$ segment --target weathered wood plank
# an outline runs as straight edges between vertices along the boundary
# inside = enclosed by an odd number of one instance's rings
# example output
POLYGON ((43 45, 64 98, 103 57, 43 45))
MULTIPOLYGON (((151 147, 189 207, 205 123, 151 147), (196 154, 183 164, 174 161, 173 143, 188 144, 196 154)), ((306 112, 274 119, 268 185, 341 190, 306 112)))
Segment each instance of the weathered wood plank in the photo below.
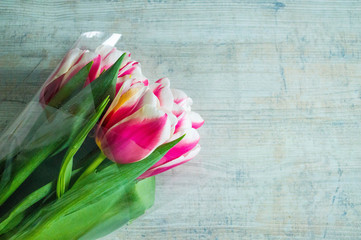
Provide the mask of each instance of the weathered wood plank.
POLYGON ((40 1, 4 1, 0 1, 0 130, 4 128, 22 109, 81 32, 97 30, 123 33, 124 48, 129 49, 142 64, 145 75, 154 80, 167 75, 171 80, 172 86, 183 89, 195 100, 194 108, 204 116, 206 124, 200 131, 202 138, 202 152, 194 161, 158 177, 157 204, 149 213, 105 239, 320 239, 358 239, 361 234, 361 195, 359 186, 361 181, 361 130, 360 126, 361 108, 361 31, 361 3, 357 1, 264 1, 151 1, 54 1, 47 3, 40 1))

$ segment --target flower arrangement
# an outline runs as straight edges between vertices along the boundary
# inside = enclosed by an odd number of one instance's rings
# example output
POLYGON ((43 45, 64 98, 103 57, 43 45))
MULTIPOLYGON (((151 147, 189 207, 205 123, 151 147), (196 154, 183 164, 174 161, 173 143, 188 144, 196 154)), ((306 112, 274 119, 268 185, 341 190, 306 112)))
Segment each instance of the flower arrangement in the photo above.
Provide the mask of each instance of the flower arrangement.
MULTIPOLYGON (((170 79, 162 78, 152 83, 142 74, 140 63, 131 59, 130 53, 118 50, 114 45, 120 36, 115 34, 93 50, 80 44, 70 50, 56 69, 45 82, 35 99, 2 136, 0 159, 0 236, 6 239, 93 239, 107 234, 141 215, 153 205, 155 186, 154 176, 186 162, 195 157, 200 152, 198 128, 205 122, 199 114, 191 110, 192 100, 183 91, 170 88, 170 79)), ((86 33, 82 38, 91 39, 92 34, 86 33)))

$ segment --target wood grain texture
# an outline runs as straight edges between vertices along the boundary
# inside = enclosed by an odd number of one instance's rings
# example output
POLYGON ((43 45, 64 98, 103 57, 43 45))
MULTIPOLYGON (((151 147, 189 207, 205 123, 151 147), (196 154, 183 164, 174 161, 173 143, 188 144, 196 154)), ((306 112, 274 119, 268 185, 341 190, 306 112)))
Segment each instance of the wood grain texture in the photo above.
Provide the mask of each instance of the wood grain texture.
POLYGON ((123 33, 123 47, 132 52, 134 58, 141 62, 144 74, 152 80, 165 76, 169 77, 173 87, 184 89, 194 99, 194 108, 205 118, 206 124, 200 129, 202 150, 199 156, 191 162, 158 177, 157 199, 154 208, 148 213, 104 239, 329 239, 361 239, 361 128, 360 124, 361 112, 361 1, 323 1, 317 0, 299 1, 287 0, 281 2, 260 0, 252 1, 170 1, 164 0, 132 1, 35 1, 1 0, 0 5, 0 130, 10 123, 23 108, 72 44, 82 32, 97 30, 123 33))

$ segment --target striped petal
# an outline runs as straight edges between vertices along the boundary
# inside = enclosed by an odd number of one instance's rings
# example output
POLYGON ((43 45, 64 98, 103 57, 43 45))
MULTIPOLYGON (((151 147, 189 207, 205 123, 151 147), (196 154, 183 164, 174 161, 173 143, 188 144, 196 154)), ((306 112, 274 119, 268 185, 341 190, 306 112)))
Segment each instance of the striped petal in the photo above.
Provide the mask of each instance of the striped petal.
POLYGON ((164 157, 153 166, 156 167, 178 158, 190 151, 198 144, 200 137, 196 129, 190 128, 192 129, 186 129, 185 131, 179 132, 173 135, 173 137, 168 141, 172 141, 182 136, 182 135, 186 134, 184 138, 176 145, 171 149, 170 149, 164 157))
POLYGON ((187 129, 188 129, 192 128, 192 124, 191 119, 189 115, 189 113, 185 112, 183 114, 178 117, 178 119, 177 123, 175 127, 175 133, 179 132, 184 131, 187 129))
POLYGON ((121 92, 117 94, 115 99, 113 101, 107 112, 101 121, 101 125, 105 127, 105 128, 109 128, 135 112, 142 107, 137 107, 141 97, 144 93, 146 91, 146 87, 140 85, 140 86, 130 88, 130 89, 122 94, 121 92))
POLYGON ((49 79, 53 79, 57 78, 67 72, 81 57, 85 51, 78 48, 74 48, 69 51, 63 59, 56 71, 49 77, 49 79))
POLYGON ((147 78, 142 74, 141 67, 139 63, 134 61, 130 61, 125 64, 125 66, 120 69, 118 76, 116 88, 116 92, 120 91, 119 90, 126 81, 131 80, 132 85, 133 85, 137 83, 142 83, 146 86, 148 86, 149 82, 147 78))
POLYGON ((81 58, 85 50, 81 50, 77 48, 74 48, 69 51, 63 59, 56 70, 54 71, 44 83, 40 93, 40 100, 39 100, 42 105, 47 104, 60 88, 62 85, 63 80, 66 73, 72 66, 74 64, 81 58))
POLYGON ((187 111, 191 111, 191 106, 193 102, 191 98, 186 95, 182 90, 174 89, 172 89, 172 93, 174 97, 174 102, 185 109, 187 111))
POLYGON ((177 117, 179 117, 181 115, 185 112, 184 108, 175 103, 173 103, 172 113, 177 117))
MULTIPOLYGON (((124 52, 120 51, 115 48, 110 53, 103 58, 102 65, 101 67, 102 71, 106 70, 112 66, 116 61, 124 52)), ((125 57, 122 62, 122 65, 120 66, 124 66, 129 60, 129 57, 125 57)), ((128 56, 127 54, 126 56, 128 56)))
POLYGON ((149 155, 154 149, 169 139, 170 125, 167 114, 149 105, 146 105, 135 113, 127 118, 118 123, 108 130, 100 142, 100 147, 108 158, 116 162, 124 164, 138 161, 143 159, 149 155))
POLYGON ((178 122, 178 120, 176 116, 172 113, 170 112, 166 112, 169 118, 169 120, 171 124, 171 137, 175 132, 176 126, 178 122))
POLYGON ((148 170, 139 177, 137 178, 142 179, 147 178, 161 173, 171 169, 180 165, 190 160, 196 156, 200 151, 200 145, 197 145, 196 147, 187 153, 178 158, 168 162, 162 165, 157 167, 153 167, 148 170))
POLYGON ((134 96, 128 101, 123 105, 118 108, 112 115, 110 121, 106 124, 109 126, 115 125, 118 122, 131 115, 143 107, 147 105, 151 106, 155 108, 159 105, 159 102, 152 92, 148 91, 146 91, 143 95, 142 97, 138 97, 134 96))
POLYGON ((48 104, 55 94, 59 91, 64 75, 62 75, 60 76, 52 81, 51 81, 45 86, 41 89, 40 97, 39 98, 39 102, 43 105, 44 105, 48 104))
POLYGON ((91 83, 93 81, 99 76, 101 72, 100 70, 101 60, 101 56, 99 55, 93 59, 93 63, 89 72, 89 74, 85 84, 84 87, 91 83))
POLYGON ((131 65, 133 65, 134 69, 132 72, 131 77, 133 80, 133 84, 139 83, 139 82, 144 84, 146 86, 150 85, 148 79, 144 76, 142 72, 140 63, 139 62, 135 62, 131 65))
POLYGON ((172 92, 170 88, 170 83, 168 78, 163 78, 156 81, 156 83, 151 85, 150 87, 155 95, 156 95, 160 102, 160 106, 165 110, 169 112, 171 112, 173 107, 174 98, 172 92))
POLYGON ((82 56, 69 70, 64 76, 63 80, 61 84, 61 87, 65 85, 75 74, 87 64, 98 56, 98 55, 93 52, 86 51, 82 56))
POLYGON ((116 47, 108 45, 99 45, 95 51, 97 54, 101 55, 102 59, 100 67, 100 72, 102 72, 106 70, 112 66, 120 56, 124 53, 126 53, 126 54, 122 62, 121 67, 125 66, 126 64, 130 59, 130 53, 119 51, 116 47))
POLYGON ((204 120, 198 113, 194 112, 189 112, 189 114, 192 124, 192 128, 198 129, 199 128, 204 124, 204 120))
POLYGON ((174 102, 178 104, 183 101, 187 99, 189 97, 181 90, 177 89, 173 89, 171 90, 174 98, 174 102))

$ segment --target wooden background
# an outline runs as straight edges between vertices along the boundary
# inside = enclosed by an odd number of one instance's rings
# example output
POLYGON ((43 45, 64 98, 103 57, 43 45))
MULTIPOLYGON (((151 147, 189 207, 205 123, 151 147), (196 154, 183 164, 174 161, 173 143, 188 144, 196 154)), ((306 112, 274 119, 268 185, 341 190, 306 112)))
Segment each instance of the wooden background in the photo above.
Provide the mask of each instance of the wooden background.
POLYGON ((123 228, 103 239, 343 239, 361 239, 361 122, 361 2, 348 0, 323 1, 319 0, 298 1, 286 0, 281 2, 261 0, 186 1, 155 0, 141 1, 39 1, 1 0, 0 7, 0 131, 10 124, 29 101, 52 70, 82 32, 97 30, 122 33, 124 48, 133 52, 133 58, 141 62, 145 76, 154 80, 166 76, 170 78, 172 86, 186 91, 194 100, 193 108, 205 118, 206 124, 200 130, 202 151, 193 161, 158 177, 157 202, 150 212, 123 228))

